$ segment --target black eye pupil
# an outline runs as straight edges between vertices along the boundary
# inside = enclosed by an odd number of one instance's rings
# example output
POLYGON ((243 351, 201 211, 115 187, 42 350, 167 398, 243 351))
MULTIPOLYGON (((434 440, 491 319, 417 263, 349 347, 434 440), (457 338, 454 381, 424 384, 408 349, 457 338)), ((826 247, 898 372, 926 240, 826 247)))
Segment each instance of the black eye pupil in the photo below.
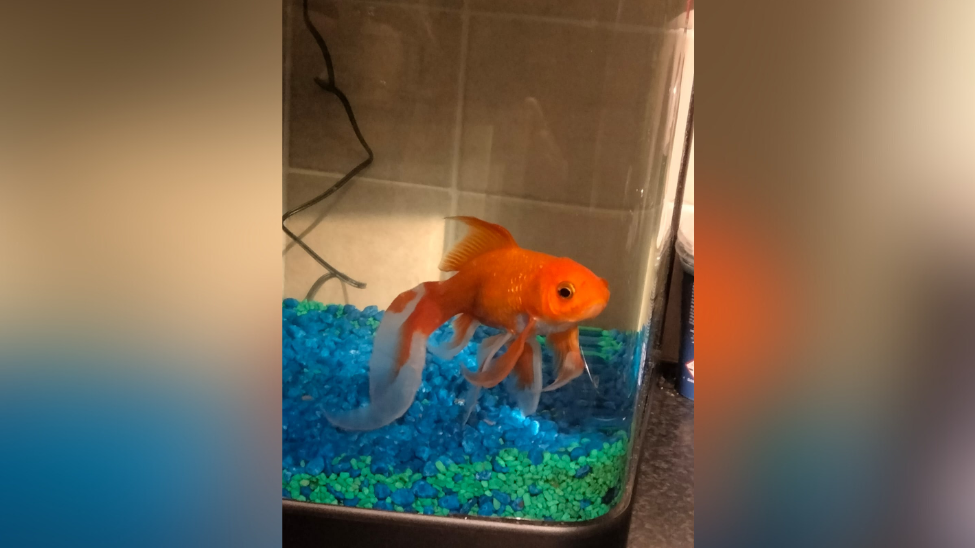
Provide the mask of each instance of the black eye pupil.
POLYGON ((572 294, 570 289, 568 288, 563 287, 558 290, 560 296, 564 298, 569 298, 572 294))

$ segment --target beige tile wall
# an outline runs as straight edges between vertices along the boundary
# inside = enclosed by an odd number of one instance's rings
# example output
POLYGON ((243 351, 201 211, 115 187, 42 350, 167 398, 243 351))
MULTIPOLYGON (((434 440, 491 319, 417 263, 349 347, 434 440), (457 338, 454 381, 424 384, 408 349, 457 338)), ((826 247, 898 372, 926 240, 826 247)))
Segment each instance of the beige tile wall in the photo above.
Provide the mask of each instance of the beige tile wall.
MULTIPOLYGON (((376 162, 347 189, 292 219, 288 226, 306 232, 305 241, 335 267, 369 285, 357 290, 332 279, 318 293, 317 300, 386 307, 397 293, 439 276, 436 266, 445 248, 458 237, 442 219, 447 215, 471 214, 506 226, 524 247, 575 259, 609 280, 614 297, 596 325, 635 329, 643 319, 653 237, 663 205, 668 152, 653 143, 668 106, 661 98, 670 83, 675 29, 667 27, 686 1, 524 0, 356 1, 348 0, 312 0, 312 19, 329 42, 338 84, 350 98, 365 137, 375 150, 376 162)), ((364 157, 337 100, 320 90, 311 79, 324 71, 324 62, 302 21, 300 1, 291 8, 292 40, 285 87, 288 137, 287 202, 294 206, 324 190, 364 157)), ((301 299, 324 270, 297 247, 285 249, 286 295, 301 299)))

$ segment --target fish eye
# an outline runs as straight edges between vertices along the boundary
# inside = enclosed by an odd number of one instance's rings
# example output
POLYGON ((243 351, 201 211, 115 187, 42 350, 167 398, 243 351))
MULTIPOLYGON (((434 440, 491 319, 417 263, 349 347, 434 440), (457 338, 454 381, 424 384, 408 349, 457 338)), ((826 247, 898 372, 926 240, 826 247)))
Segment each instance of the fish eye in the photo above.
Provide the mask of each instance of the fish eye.
POLYGON ((559 285, 558 290, 558 295, 564 299, 568 299, 572 297, 574 293, 574 289, 571 283, 564 283, 559 285))

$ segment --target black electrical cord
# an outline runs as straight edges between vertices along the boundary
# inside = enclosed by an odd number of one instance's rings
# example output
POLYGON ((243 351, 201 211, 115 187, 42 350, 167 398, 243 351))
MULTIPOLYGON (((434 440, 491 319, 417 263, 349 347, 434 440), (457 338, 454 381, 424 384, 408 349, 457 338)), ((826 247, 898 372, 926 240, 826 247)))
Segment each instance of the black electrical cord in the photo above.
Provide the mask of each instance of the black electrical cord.
POLYGON ((286 222, 289 218, 306 209, 324 200, 339 190, 373 162, 374 154, 361 133, 349 100, 341 90, 336 87, 334 69, 329 51, 323 37, 318 31, 310 20, 308 8, 308 0, 303 0, 303 16, 306 26, 318 45, 324 58, 328 79, 324 80, 318 76, 313 79, 323 90, 336 96, 342 104, 355 134, 359 142, 367 154, 367 158, 357 165, 337 182, 322 193, 314 198, 285 213, 282 219, 282 229, 290 238, 329 272, 320 278, 313 286, 308 298, 311 298, 324 281, 334 277, 356 288, 364 288, 367 284, 355 280, 340 272, 325 261, 286 226, 286 222))

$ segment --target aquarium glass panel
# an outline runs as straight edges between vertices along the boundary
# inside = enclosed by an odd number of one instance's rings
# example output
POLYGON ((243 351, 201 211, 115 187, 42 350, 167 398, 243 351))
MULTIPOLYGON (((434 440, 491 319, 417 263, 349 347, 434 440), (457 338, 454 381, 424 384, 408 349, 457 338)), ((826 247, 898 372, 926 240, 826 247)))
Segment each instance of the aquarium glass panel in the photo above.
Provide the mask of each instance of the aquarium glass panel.
POLYGON ((283 237, 282 371, 283 427, 282 497, 298 501, 397 512, 568 522, 595 519, 623 501, 647 386, 652 294, 670 214, 665 189, 680 152, 681 70, 688 23, 686 0, 476 0, 388 1, 312 0, 285 3, 285 233, 283 237))

